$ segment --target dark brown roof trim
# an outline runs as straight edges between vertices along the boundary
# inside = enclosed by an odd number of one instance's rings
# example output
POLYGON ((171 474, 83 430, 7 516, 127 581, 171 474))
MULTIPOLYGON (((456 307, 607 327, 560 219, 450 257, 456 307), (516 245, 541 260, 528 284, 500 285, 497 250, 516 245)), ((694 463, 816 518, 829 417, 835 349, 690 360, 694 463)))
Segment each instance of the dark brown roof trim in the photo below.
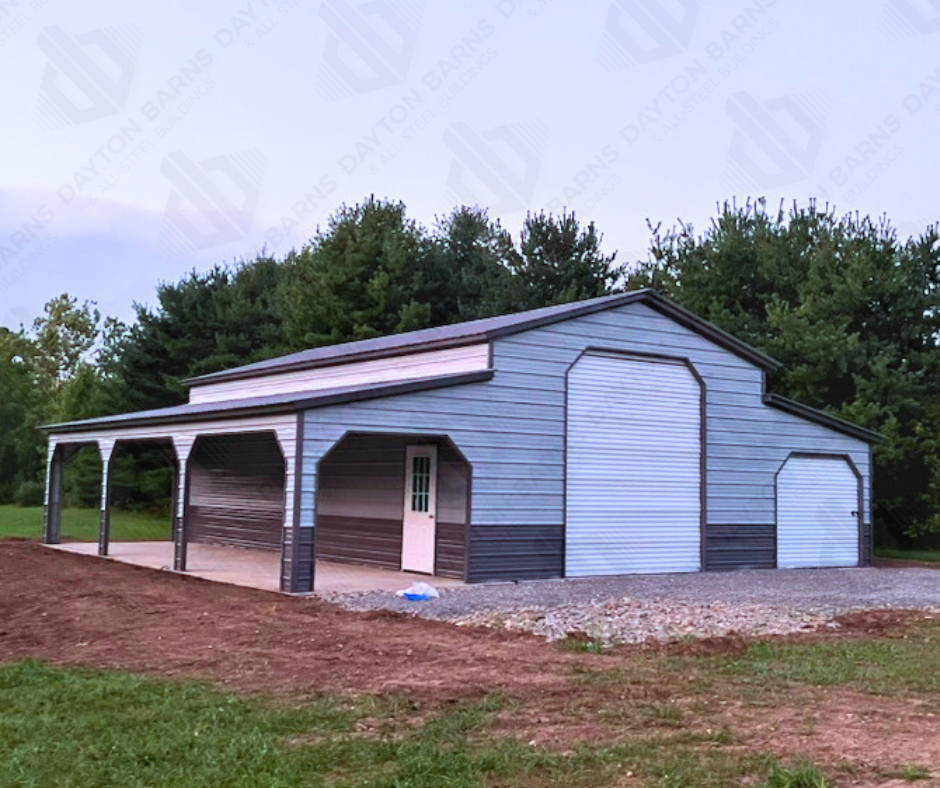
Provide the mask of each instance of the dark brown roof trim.
POLYGON ((77 433, 148 425, 175 424, 238 418, 255 415, 266 415, 298 411, 436 389, 487 381, 493 378, 494 370, 484 370, 475 372, 432 378, 425 378, 378 386, 341 391, 316 396, 307 392, 294 399, 279 400, 263 404, 249 404, 233 407, 230 401, 217 403, 230 406, 211 410, 164 414, 158 412, 132 419, 128 414, 56 424, 43 425, 39 429, 48 433, 77 433))
POLYGON ((781 363, 715 325, 667 299, 655 291, 648 291, 648 306, 679 324, 693 331, 750 362, 769 371, 775 371, 781 367, 781 363))
POLYGON ((870 443, 879 443, 885 440, 885 436, 877 432, 873 431, 827 413, 779 395, 767 393, 763 397, 764 403, 770 406, 791 414, 822 425, 839 432, 870 443))
MULTIPOLYGON (((642 302, 669 318, 755 365, 771 371, 779 369, 780 363, 705 320, 671 302, 654 290, 644 289, 604 298, 586 301, 580 308, 570 303, 547 309, 533 310, 542 313, 527 319, 518 319, 524 312, 506 316, 506 325, 464 334, 455 333, 441 338, 410 343, 406 340, 393 346, 360 351, 353 351, 320 359, 310 359, 258 367, 250 365, 182 380, 183 386, 190 386, 272 375, 304 369, 311 369, 396 356, 410 353, 446 349, 484 342, 636 302, 642 302)), ((459 332, 460 324, 439 327, 443 331, 459 332)))

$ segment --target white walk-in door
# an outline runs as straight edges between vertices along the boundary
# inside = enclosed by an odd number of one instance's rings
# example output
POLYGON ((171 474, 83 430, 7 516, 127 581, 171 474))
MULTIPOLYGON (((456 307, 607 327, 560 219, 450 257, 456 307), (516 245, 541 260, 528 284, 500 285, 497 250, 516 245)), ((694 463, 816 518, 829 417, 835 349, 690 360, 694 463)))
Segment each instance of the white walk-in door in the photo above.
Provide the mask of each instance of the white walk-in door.
POLYGON ((431 445, 407 446, 406 457, 404 507, 403 519, 401 568, 405 571, 433 574, 435 569, 437 474, 437 448, 431 445))
POLYGON ((566 576, 575 576, 698 571, 701 567, 701 491, 702 477, 701 387, 684 363, 589 353, 575 363, 568 375, 566 534, 566 576))
POLYGON ((777 477, 777 563, 780 568, 857 566, 859 560, 859 481, 846 460, 841 458, 793 456, 787 460, 777 477))

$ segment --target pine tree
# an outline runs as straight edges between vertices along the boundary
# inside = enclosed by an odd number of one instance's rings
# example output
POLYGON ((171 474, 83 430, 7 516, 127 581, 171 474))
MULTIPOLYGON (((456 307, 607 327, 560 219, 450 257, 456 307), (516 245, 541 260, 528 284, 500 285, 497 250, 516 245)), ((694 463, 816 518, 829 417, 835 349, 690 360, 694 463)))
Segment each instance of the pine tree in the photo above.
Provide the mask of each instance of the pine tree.
POLYGON ((940 377, 940 241, 935 227, 918 237, 901 243, 887 219, 874 220, 856 215, 841 216, 813 205, 769 213, 761 201, 740 207, 729 203, 701 236, 686 224, 665 232, 653 227, 652 261, 630 274, 630 287, 655 286, 679 303, 781 361, 783 369, 769 381, 772 390, 884 433, 888 440, 875 448, 877 491, 876 521, 887 526, 896 540, 927 529, 940 529, 940 408, 935 403, 940 377))
POLYGON ((527 215, 521 234, 519 254, 512 258, 511 306, 515 309, 530 309, 610 294, 622 274, 615 264, 616 253, 606 255, 601 251, 602 236, 597 231, 592 221, 583 229, 574 213, 565 212, 559 217, 543 213, 527 215))

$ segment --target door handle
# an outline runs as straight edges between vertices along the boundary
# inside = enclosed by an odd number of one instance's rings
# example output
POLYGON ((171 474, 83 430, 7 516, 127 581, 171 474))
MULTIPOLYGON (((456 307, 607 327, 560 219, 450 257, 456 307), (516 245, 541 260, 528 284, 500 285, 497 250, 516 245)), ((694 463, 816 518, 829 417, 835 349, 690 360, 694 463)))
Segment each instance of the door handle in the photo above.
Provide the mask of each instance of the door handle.
POLYGON ((854 509, 851 513, 852 516, 854 517, 858 517, 859 515, 859 511, 855 510, 854 509))

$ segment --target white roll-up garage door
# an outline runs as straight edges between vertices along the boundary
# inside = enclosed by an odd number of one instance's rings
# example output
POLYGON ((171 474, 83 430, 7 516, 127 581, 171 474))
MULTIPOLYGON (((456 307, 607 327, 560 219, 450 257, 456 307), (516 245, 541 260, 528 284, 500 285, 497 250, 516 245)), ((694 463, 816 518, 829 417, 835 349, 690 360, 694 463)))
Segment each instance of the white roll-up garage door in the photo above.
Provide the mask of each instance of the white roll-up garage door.
POLYGON ((566 534, 566 576, 575 576, 698 571, 701 567, 701 388, 686 364, 613 355, 591 354, 583 356, 570 370, 568 378, 566 534))
POLYGON ((859 560, 859 481, 845 459, 795 456, 787 460, 777 477, 777 563, 780 568, 857 566, 859 560))

